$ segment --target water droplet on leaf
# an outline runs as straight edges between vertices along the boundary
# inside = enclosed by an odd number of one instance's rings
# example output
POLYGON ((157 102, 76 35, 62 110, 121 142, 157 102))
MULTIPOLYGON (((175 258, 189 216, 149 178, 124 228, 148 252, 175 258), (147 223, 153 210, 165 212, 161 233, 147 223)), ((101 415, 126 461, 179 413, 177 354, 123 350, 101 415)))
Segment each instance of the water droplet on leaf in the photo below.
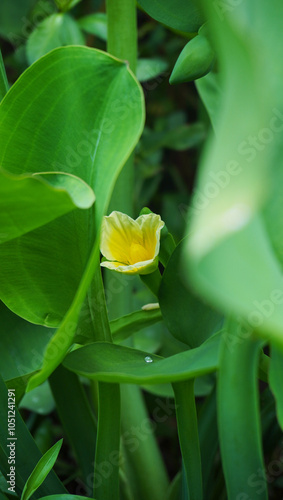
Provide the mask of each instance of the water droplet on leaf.
POLYGON ((150 356, 146 356, 144 359, 146 363, 152 363, 153 361, 153 360, 150 356))

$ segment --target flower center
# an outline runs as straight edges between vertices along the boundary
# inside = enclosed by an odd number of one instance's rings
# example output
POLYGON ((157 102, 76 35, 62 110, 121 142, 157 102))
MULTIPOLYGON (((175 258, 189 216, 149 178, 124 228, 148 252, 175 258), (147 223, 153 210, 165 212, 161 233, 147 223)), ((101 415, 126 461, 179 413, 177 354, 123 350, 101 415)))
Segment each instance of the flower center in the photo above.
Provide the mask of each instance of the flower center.
POLYGON ((137 243, 132 243, 130 249, 130 259, 129 257, 130 264, 136 264, 134 263, 145 261, 150 259, 151 258, 148 254, 148 252, 145 247, 137 243))

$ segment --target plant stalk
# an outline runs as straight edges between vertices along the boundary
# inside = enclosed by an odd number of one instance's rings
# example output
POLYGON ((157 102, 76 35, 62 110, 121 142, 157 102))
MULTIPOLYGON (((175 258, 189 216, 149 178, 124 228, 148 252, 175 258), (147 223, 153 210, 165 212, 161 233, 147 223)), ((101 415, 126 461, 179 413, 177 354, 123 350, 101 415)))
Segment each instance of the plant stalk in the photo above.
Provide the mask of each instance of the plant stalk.
POLYGON ((190 500, 202 500, 203 496, 202 487, 202 474, 200 448, 199 444, 197 416, 196 409, 194 391, 194 380, 190 380, 172 384, 174 389, 179 439, 182 455, 184 468, 186 477, 190 500))
POLYGON ((120 440, 120 392, 118 384, 113 384, 101 382, 99 384, 98 426, 95 460, 94 477, 94 495, 95 500, 119 500, 119 488, 120 440))
POLYGON ((257 500, 267 500, 267 489, 265 480, 260 480, 261 487, 254 489, 258 471, 264 472, 264 465, 261 438, 259 404, 259 399, 257 383, 258 365, 262 342, 243 332, 240 323, 230 319, 227 323, 222 341, 219 370, 218 391, 218 419, 220 446, 224 473, 229 500, 239 498, 244 494, 250 498, 254 498, 256 493, 257 500))

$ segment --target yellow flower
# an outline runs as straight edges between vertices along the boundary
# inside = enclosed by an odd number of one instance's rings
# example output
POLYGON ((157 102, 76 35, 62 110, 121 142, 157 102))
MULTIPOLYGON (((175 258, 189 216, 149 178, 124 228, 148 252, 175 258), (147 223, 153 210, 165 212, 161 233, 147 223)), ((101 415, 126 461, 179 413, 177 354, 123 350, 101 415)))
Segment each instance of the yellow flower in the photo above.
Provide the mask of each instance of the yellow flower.
POLYGON ((114 210, 110 215, 103 218, 101 236, 101 252, 107 260, 101 263, 101 265, 110 269, 127 274, 148 274, 153 272, 158 266, 158 256, 160 244, 160 233, 164 223, 158 215, 152 213, 139 216, 136 220, 123 213, 114 210))

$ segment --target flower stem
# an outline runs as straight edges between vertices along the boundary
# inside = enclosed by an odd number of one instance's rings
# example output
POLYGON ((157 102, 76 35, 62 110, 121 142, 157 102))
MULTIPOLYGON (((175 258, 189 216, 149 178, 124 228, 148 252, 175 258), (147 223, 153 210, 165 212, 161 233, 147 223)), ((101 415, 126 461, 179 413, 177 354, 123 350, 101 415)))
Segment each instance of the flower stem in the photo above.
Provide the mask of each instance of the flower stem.
POLYGON ((94 331, 94 341, 103 341, 112 342, 112 338, 111 334, 109 321, 107 312, 105 295, 101 272, 101 268, 98 261, 91 285, 88 292, 88 303, 94 331))
MULTIPOLYGON (((123 60, 128 61, 130 68, 134 73, 136 69, 137 53, 137 32, 136 9, 136 4, 135 0, 106 0, 107 20, 108 30, 107 51, 111 54, 123 60)), ((110 203, 109 212, 116 209, 133 217, 133 212, 134 200, 133 196, 134 190, 134 155, 132 154, 125 164, 117 180, 110 203)), ((114 319, 131 311, 132 295, 132 289, 130 277, 125 276, 124 280, 125 284, 123 291, 115 295, 115 299, 109 308, 110 318, 114 319)), ((105 277, 106 289, 119 289, 121 285, 119 281, 119 277, 113 273, 105 271, 105 277)))
POLYGON ((136 499, 146 500, 150 498, 152 500, 164 500, 169 487, 169 483, 163 460, 154 435, 153 423, 148 416, 144 403, 143 397, 139 388, 133 385, 123 384, 121 387, 122 411, 122 428, 126 453, 129 462, 134 476, 132 485, 136 499))
POLYGON ((97 500, 119 500, 119 466, 120 428, 120 393, 118 384, 114 384, 99 382, 99 389, 98 426, 96 447, 94 477, 94 498, 97 500))
POLYGON ((128 61, 129 65, 134 73, 136 69, 137 51, 137 34, 136 11, 136 4, 135 0, 106 0, 108 30, 107 51, 111 54, 121 59, 128 61))

